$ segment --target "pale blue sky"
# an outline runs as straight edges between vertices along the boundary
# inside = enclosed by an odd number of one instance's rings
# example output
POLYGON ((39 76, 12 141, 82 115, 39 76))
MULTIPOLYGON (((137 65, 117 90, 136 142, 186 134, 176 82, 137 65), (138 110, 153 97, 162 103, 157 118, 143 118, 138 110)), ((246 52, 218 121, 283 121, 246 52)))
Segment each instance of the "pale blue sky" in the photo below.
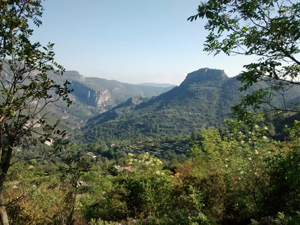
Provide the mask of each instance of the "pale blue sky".
POLYGON ((245 57, 230 57, 223 55, 213 56, 203 51, 203 45, 207 32, 204 28, 205 21, 188 22, 187 18, 195 13, 200 0, 47 0, 43 3, 45 10, 42 20, 43 26, 35 29, 33 40, 46 45, 49 41, 55 43, 56 61, 66 67, 67 70, 76 70, 81 74, 87 77, 98 77, 117 80, 122 82, 135 83, 150 82, 180 84, 188 73, 204 67, 223 69, 230 76, 236 76, 242 69, 242 65, 248 62, 245 57))

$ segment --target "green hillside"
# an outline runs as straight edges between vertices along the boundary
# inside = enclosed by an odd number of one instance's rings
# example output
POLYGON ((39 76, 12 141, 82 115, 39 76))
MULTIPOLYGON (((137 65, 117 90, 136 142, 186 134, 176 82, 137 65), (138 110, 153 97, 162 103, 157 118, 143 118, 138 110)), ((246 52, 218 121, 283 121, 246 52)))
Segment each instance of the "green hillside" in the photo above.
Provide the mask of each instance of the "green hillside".
MULTIPOLYGON (((254 90, 261 88, 266 87, 268 83, 262 82, 258 83, 246 92, 240 92, 238 89, 242 86, 236 77, 230 78, 221 70, 204 68, 188 74, 185 80, 178 86, 169 91, 147 101, 134 104, 124 104, 112 109, 89 120, 87 124, 83 129, 83 141, 92 142, 97 140, 118 139, 138 139, 144 137, 159 137, 190 134, 193 131, 199 131, 210 126, 217 127, 221 125, 230 112, 232 106, 240 101, 241 96, 254 90)), ((286 100, 291 100, 299 96, 299 88, 294 88, 285 93, 286 100)), ((276 105, 281 105, 282 101, 279 96, 272 101, 276 105)))

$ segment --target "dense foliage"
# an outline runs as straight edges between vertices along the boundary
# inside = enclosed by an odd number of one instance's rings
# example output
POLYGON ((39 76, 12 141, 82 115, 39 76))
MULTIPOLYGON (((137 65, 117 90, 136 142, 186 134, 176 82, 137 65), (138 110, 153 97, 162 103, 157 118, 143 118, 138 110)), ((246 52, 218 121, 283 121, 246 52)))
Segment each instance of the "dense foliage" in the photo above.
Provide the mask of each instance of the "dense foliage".
MULTIPOLYGON (((266 125, 262 118, 258 118, 253 127, 233 120, 228 120, 222 129, 210 128, 182 139, 191 145, 184 158, 178 158, 174 151, 172 158, 162 152, 147 151, 152 148, 145 141, 144 148, 138 150, 125 148, 129 143, 97 144, 81 145, 71 144, 63 149, 62 153, 48 160, 31 160, 25 163, 15 165, 8 176, 9 180, 6 187, 6 195, 19 201, 13 203, 8 209, 9 215, 14 215, 13 221, 26 221, 36 224, 46 224, 66 223, 72 216, 74 224, 84 224, 90 222, 94 224, 253 224, 299 224, 300 201, 298 197, 300 193, 299 184, 299 122, 285 128, 286 132, 285 141, 280 141, 270 138, 273 129, 266 125)), ((179 142, 178 138, 172 142, 179 142)))

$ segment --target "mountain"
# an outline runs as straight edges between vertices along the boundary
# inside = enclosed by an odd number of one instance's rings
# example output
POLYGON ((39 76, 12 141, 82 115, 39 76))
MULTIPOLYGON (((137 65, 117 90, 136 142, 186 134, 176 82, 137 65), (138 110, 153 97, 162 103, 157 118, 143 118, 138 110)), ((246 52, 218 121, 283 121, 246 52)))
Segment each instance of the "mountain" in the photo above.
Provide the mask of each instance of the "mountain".
MULTIPOLYGON (((246 92, 241 92, 237 89, 242 86, 236 77, 229 78, 223 70, 204 68, 188 74, 183 82, 178 86, 158 96, 145 101, 141 99, 138 101, 129 100, 125 103, 114 108, 93 118, 88 120, 86 127, 82 129, 85 141, 93 141, 107 139, 132 139, 144 137, 160 137, 164 136, 189 134, 193 131, 199 131, 210 126, 216 127, 221 125, 230 112, 230 107, 239 102, 242 95, 249 93, 256 89, 266 87, 268 83, 262 82, 256 84, 246 92)), ((300 88, 289 91, 291 96, 300 96, 300 88)))
POLYGON ((164 92, 169 90, 172 87, 162 87, 128 84, 113 80, 107 80, 102 78, 90 77, 85 77, 81 75, 76 71, 66 71, 63 76, 52 73, 47 74, 49 77, 61 85, 67 79, 70 83, 69 88, 74 90, 70 95, 73 102, 71 106, 67 107, 63 102, 57 102, 53 104, 49 110, 52 116, 61 119, 61 122, 72 128, 76 128, 82 126, 90 118, 99 114, 107 111, 133 97, 137 97, 150 98, 159 95, 164 92))

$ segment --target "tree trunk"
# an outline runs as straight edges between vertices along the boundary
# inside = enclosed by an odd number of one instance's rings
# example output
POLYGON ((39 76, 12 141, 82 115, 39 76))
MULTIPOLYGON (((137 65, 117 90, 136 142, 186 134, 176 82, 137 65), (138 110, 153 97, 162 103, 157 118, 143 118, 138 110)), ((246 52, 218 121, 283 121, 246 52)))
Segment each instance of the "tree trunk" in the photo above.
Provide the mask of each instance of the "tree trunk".
POLYGON ((4 225, 9 225, 8 217, 5 205, 4 206, 3 193, 3 182, 1 182, 0 185, 0 216, 1 224, 4 225))
MULTIPOLYGON (((4 206, 3 193, 3 186, 4 178, 3 173, 0 173, 0 220, 2 225, 9 225, 8 217, 5 205, 4 206)), ((3 123, 1 123, 0 126, 0 150, 1 170, 3 169, 2 166, 2 150, 3 152, 2 133, 3 123)))
MULTIPOLYGON (((3 194, 3 186, 5 179, 7 173, 10 166, 10 162, 12 155, 13 148, 15 139, 15 137, 13 137, 11 138, 8 134, 8 147, 5 156, 3 156, 3 149, 2 136, 0 139, 0 150, 1 156, 0 154, 1 159, 0 168, 1 173, 0 174, 0 220, 2 225, 9 225, 9 222, 6 207, 4 203, 3 194)), ((0 127, 1 130, 3 128, 1 127, 0 127)), ((3 133, 1 132, 0 132, 1 135, 3 133)))
POLYGON ((73 217, 75 209, 76 200, 77 192, 77 187, 75 187, 75 191, 73 199, 73 204, 72 202, 71 211, 69 217, 68 223, 69 225, 73 225, 74 223, 73 217))

